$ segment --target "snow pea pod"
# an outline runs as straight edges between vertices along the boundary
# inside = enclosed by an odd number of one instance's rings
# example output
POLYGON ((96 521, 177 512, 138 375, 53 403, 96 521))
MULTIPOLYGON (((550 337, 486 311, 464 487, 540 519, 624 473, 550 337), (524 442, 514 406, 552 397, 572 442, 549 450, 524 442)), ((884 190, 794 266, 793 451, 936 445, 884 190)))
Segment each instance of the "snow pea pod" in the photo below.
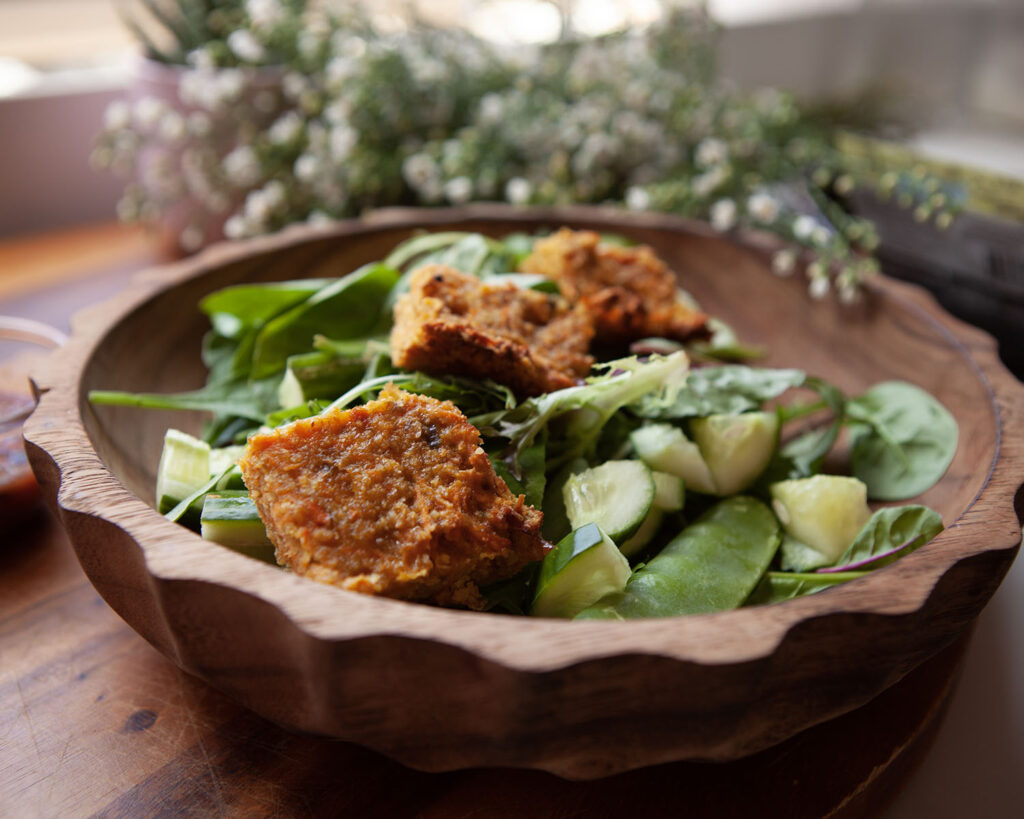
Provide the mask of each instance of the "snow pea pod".
POLYGON ((705 613, 736 608, 742 604, 764 575, 780 543, 779 524, 769 508, 759 500, 745 496, 734 496, 721 501, 685 529, 648 563, 634 572, 623 592, 608 596, 577 615, 577 619, 627 619, 705 613))

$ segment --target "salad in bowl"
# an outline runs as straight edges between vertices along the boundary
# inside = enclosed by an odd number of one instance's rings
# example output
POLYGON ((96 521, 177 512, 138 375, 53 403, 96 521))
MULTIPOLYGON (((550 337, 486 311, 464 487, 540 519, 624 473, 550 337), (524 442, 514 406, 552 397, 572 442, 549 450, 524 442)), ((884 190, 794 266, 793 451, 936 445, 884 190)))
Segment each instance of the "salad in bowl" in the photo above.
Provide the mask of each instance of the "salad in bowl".
POLYGON ((940 514, 912 501, 942 478, 957 452, 958 422, 938 400, 912 383, 888 380, 850 396, 817 372, 756 366, 760 350, 741 344, 743 332, 704 312, 686 290, 686 271, 672 271, 651 248, 611 234, 563 228, 547 235, 513 233, 499 239, 461 230, 424 233, 399 244, 386 257, 335 278, 232 285, 204 296, 199 305, 211 323, 202 348, 208 383, 199 390, 170 394, 92 390, 92 403, 209 412, 202 437, 169 428, 157 472, 155 502, 160 512, 214 542, 319 582, 372 595, 498 613, 587 620, 648 618, 716 612, 817 593, 872 572, 923 546, 943 530, 940 514))

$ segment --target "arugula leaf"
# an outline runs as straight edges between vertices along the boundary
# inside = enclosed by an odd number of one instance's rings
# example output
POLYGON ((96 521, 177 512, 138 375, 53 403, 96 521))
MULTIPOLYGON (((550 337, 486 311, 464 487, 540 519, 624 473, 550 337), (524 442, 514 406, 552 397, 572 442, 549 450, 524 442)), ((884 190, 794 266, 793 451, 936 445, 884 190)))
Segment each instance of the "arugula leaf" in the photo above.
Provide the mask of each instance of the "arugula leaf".
POLYGON ((448 232, 416 237, 399 246, 383 262, 403 273, 387 298, 387 308, 391 309, 401 295, 408 291, 410 278, 413 272, 424 265, 433 263, 447 265, 468 274, 482 278, 507 273, 515 269, 514 255, 502 243, 478 233, 448 232))
POLYGON ((801 573, 778 571, 767 571, 742 606, 766 605, 820 592, 865 575, 866 571, 851 571, 831 573, 801 573))
POLYGON ((319 290, 311 297, 268 321, 258 332, 253 348, 252 373, 257 379, 283 370, 289 355, 309 351, 316 335, 323 335, 335 339, 349 339, 386 332, 390 323, 390 313, 384 312, 385 300, 400 276, 393 268, 380 264, 369 264, 319 290))
POLYGON ((494 422, 496 433, 512 442, 512 452, 509 461, 513 473, 521 475, 523 454, 553 419, 560 418, 559 434, 549 436, 548 472, 573 458, 591 456, 605 424, 620 408, 638 401, 649 393, 665 394, 669 401, 680 387, 687 372, 688 360, 682 352, 666 356, 653 356, 645 361, 632 357, 597 365, 597 369, 607 371, 587 378, 585 384, 567 388, 528 399, 494 422))
POLYGON ((806 377, 802 371, 791 369, 754 368, 741 365, 724 365, 690 370, 684 385, 670 396, 664 392, 644 396, 629 408, 641 417, 659 419, 679 419, 691 417, 702 417, 714 414, 736 414, 760 408, 764 402, 781 394, 791 387, 802 386, 806 377))
POLYGON ((262 423, 267 413, 277 407, 277 389, 280 378, 275 376, 270 378, 254 381, 245 380, 213 383, 197 390, 171 394, 133 393, 110 391, 90 391, 89 400, 96 404, 160 409, 208 411, 216 414, 243 418, 262 423))
POLYGON ((344 408, 361 397, 378 391, 388 384, 393 383, 406 391, 451 401, 473 422, 473 416, 479 413, 490 413, 515 407, 515 395, 506 387, 491 381, 479 381, 453 376, 435 377, 419 372, 387 374, 361 382, 329 405, 328 409, 344 408))
POLYGON ((917 505, 884 508, 875 512, 848 548, 829 571, 835 571, 843 567, 864 566, 875 569, 888 564, 929 542, 943 530, 941 516, 929 507, 917 505))
POLYGON ((958 427, 955 419, 933 396, 918 387, 902 381, 891 381, 878 384, 846 403, 846 414, 850 426, 852 443, 851 462, 853 474, 867 485, 869 497, 884 500, 900 500, 916 496, 933 486, 943 475, 954 457, 958 441, 958 427))

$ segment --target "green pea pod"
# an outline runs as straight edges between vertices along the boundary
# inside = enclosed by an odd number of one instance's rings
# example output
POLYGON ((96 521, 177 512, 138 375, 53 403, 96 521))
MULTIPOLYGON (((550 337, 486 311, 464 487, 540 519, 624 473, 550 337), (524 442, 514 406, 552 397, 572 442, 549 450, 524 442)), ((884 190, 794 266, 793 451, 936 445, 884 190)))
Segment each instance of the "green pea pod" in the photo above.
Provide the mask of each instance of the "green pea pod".
POLYGON ((685 529, 648 563, 634 572, 623 592, 608 596, 577 615, 578 619, 628 619, 705 613, 736 608, 744 602, 766 571, 779 545, 780 535, 778 522, 767 506, 759 500, 745 496, 734 496, 721 501, 685 529))

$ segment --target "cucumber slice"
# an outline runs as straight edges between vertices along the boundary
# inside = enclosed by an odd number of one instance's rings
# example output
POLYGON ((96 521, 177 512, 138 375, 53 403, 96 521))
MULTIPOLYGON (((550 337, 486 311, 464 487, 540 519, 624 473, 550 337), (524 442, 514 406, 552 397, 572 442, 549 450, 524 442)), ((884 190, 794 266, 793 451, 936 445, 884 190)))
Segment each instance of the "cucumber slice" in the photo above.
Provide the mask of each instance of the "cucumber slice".
POLYGON ((636 532, 619 547, 622 554, 628 557, 632 557, 639 553, 653 538, 662 524, 665 512, 653 505, 650 511, 636 532))
POLYGON ((716 415, 695 419, 691 423, 691 432, 712 476, 716 494, 720 496, 733 495, 749 487, 766 468, 775 450, 778 441, 779 423, 777 412, 750 412, 737 415, 716 415))
POLYGON ((597 525, 590 523, 577 529, 564 538, 543 560, 531 611, 533 616, 571 618, 606 595, 623 590, 631 574, 629 563, 614 543, 597 525))
POLYGON ((165 433, 164 444, 157 472, 156 493, 158 511, 163 515, 210 480, 210 445, 177 429, 170 429, 165 433))
MULTIPOLYGON (((818 475, 809 478, 787 480, 771 484, 772 506, 784 529, 789 536, 822 555, 825 561, 817 565, 832 565, 844 552, 873 514, 867 504, 867 486, 852 476, 818 475)), ((784 556, 791 562, 810 565, 816 562, 813 555, 806 555, 805 551, 791 545, 784 556)))
POLYGON ((334 399, 359 382, 366 370, 365 343, 353 346, 352 355, 347 357, 336 353, 318 351, 288 356, 285 374, 278 388, 278 402, 282 408, 296 407, 312 399, 334 399))
POLYGON ((630 439, 634 449, 641 460, 653 469, 680 477, 688 488, 706 494, 715 494, 715 487, 711 473, 697 445, 686 438, 682 430, 670 424, 660 423, 642 426, 631 434, 630 439))
POLYGON ((655 496, 653 502, 653 508, 666 512, 675 512, 683 509, 685 501, 685 483, 679 476, 657 471, 652 471, 652 475, 655 485, 655 496))
POLYGON ((615 543, 622 543, 638 530, 652 507, 655 493, 655 486, 651 471, 643 462, 632 460, 609 461, 568 478, 563 488, 563 497, 567 516, 573 529, 578 529, 588 523, 596 523, 615 543))
POLYGON ((580 457, 571 461, 555 473, 546 483, 542 505, 543 513, 542 534, 547 541, 555 543, 561 540, 572 531, 573 527, 567 516, 563 493, 564 485, 571 475, 583 472, 588 469, 588 463, 580 457))
POLYGON ((206 495, 201 517, 201 534, 204 539, 215 542, 252 557, 274 563, 274 547, 267 535, 265 526, 259 517, 255 504, 246 492, 226 492, 206 495))

